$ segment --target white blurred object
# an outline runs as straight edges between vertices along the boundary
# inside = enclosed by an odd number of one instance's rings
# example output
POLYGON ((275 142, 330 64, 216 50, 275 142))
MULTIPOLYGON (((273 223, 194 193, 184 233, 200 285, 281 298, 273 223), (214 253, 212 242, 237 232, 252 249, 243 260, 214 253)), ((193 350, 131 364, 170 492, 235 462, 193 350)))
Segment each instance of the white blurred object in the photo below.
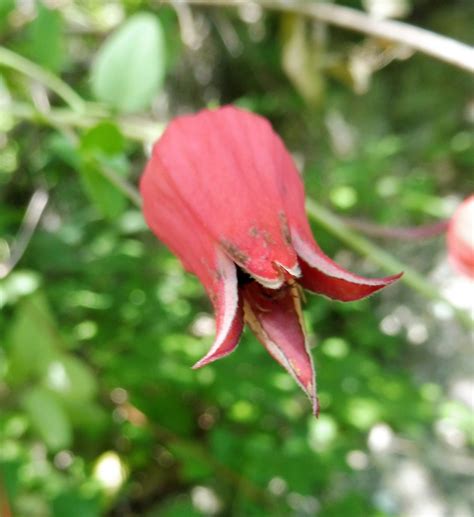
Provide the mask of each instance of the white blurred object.
POLYGON ((405 0, 362 0, 363 8, 372 16, 379 19, 390 18, 402 18, 407 16, 410 11, 409 3, 405 0))
POLYGON ((222 503, 218 498, 214 491, 207 487, 201 486, 197 486, 192 489, 191 493, 191 497, 193 505, 196 509, 206 515, 214 515, 218 513, 222 508, 222 503))
POLYGON ((93 474, 95 478, 107 493, 115 493, 121 487, 127 476, 125 466, 119 456, 115 451, 108 451, 100 455, 95 465, 93 474))
POLYGON ((363 470, 367 468, 369 464, 369 460, 367 455, 365 452, 358 450, 351 450, 346 456, 346 462, 352 469, 357 470, 363 470))
POLYGON ((387 452, 391 449, 394 442, 394 434, 391 428, 387 424, 383 423, 378 423, 373 426, 369 432, 368 439, 368 445, 372 452, 379 453, 383 453, 387 452))
POLYGON ((410 460, 404 460, 397 468, 391 480, 392 490, 398 495, 402 502, 403 514, 404 517, 443 517, 446 515, 444 506, 434 489, 433 479, 431 480, 428 472, 420 463, 410 460))
POLYGON ((413 345, 419 345, 425 342, 428 338, 428 331, 426 325, 421 321, 415 322, 408 327, 407 336, 408 341, 413 345))
POLYGON ((474 410, 474 379, 466 378, 455 379, 450 388, 450 393, 453 398, 458 400, 473 410, 474 410))
POLYGON ((464 432, 456 426, 453 422, 448 419, 441 419, 436 422, 435 427, 436 432, 441 439, 448 445, 454 448, 459 449, 463 448, 466 444, 466 437, 464 432))
POLYGON ((191 330, 192 334, 197 337, 203 337, 210 336, 214 335, 215 331, 215 321, 213 317, 208 314, 203 313, 197 315, 196 319, 192 322, 191 330))
POLYGON ((70 389, 70 380, 67 374, 66 370, 64 366, 61 362, 57 361, 53 361, 49 366, 47 373, 47 382, 48 386, 60 392, 70 389))
POLYGON ((287 484, 285 480, 282 478, 277 476, 272 478, 268 484, 268 488, 271 493, 277 496, 281 496, 287 489, 287 484))

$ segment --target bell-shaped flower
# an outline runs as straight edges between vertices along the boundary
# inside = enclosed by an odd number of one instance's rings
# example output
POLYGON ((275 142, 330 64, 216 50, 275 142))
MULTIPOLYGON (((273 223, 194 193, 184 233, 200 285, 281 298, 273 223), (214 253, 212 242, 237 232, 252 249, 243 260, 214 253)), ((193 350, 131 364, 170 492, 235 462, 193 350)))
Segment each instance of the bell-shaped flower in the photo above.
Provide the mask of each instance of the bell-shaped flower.
POLYGON ((201 367, 232 352, 238 344, 245 321, 268 351, 294 378, 311 399, 314 413, 318 412, 315 375, 304 327, 301 308, 302 288, 341 301, 359 300, 392 283, 399 275, 376 279, 368 279, 348 272, 325 255, 314 240, 306 215, 303 183, 288 151, 267 120, 259 116, 231 106, 213 110, 204 110, 195 115, 181 116, 172 121, 154 148, 140 183, 145 219, 155 235, 179 257, 187 270, 197 275, 204 286, 213 305, 216 319, 216 338, 209 351, 194 367, 201 367))
POLYGON ((451 263, 456 270, 467 277, 474 279, 474 195, 471 195, 461 203, 450 220, 448 228, 447 237, 448 256, 451 263))

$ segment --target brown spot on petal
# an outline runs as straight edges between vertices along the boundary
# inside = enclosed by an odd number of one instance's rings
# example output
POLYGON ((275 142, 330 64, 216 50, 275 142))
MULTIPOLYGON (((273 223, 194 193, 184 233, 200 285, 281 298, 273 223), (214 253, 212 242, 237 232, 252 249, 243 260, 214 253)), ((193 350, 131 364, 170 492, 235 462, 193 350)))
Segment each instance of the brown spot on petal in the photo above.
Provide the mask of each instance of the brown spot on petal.
POLYGON ((249 229, 249 232, 248 232, 250 236, 255 238, 259 236, 259 231, 257 227, 253 226, 249 229))
POLYGON ((292 242, 291 240, 291 236, 290 232, 286 215, 282 210, 278 215, 280 222, 280 227, 284 242, 288 245, 291 246, 292 242))
POLYGON ((270 233, 266 230, 260 230, 257 226, 253 226, 249 229, 248 233, 251 237, 256 239, 260 237, 262 238, 264 246, 268 248, 269 247, 275 244, 275 241, 270 233))
POLYGON ((262 235, 264 242, 266 246, 270 246, 275 244, 275 242, 273 238, 269 232, 264 230, 263 232, 262 230, 262 235))
POLYGON ((221 240, 221 246, 225 251, 237 264, 244 265, 248 262, 249 258, 247 254, 242 251, 234 244, 226 240, 221 240))
POLYGON ((209 294, 209 298, 211 302, 213 305, 214 307, 217 304, 218 298, 217 294, 213 292, 210 292, 209 294))

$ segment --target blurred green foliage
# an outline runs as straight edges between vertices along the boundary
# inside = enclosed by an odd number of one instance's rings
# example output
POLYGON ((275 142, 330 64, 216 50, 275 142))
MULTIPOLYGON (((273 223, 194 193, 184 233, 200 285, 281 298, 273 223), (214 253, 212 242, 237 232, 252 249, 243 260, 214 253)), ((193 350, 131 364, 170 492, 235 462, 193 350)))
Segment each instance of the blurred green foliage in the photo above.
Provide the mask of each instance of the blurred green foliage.
MULTIPOLYGON (((447 422, 468 439, 473 427, 469 408, 449 396, 443 356, 422 369, 440 330, 424 301, 400 285, 367 301, 344 305, 309 295, 304 313, 313 342, 322 412, 316 421, 303 394, 248 332, 234 355, 195 372, 189 368, 212 344, 210 305, 196 279, 184 273, 179 263, 147 230, 139 212, 102 172, 109 171, 136 184, 146 158, 143 144, 125 136, 124 123, 151 119, 158 126, 177 113, 230 101, 268 116, 303 167, 308 194, 342 213, 388 224, 415 224, 450 215, 453 197, 463 197, 473 186, 472 105, 467 101, 471 85, 469 76, 419 55, 398 62, 396 48, 293 16, 263 12, 250 4, 237 10, 161 6, 154 2, 124 0, 120 2, 33 2, 30 11, 20 2, 0 1, 0 37, 2 44, 61 77, 88 102, 87 109, 58 121, 48 110, 62 103, 39 83, 3 66, 0 72, 0 236, 0 260, 7 258, 8 246, 16 237, 31 193, 40 188, 49 191, 50 203, 20 263, 0 284, 0 511, 5 500, 18 517, 251 515, 394 516, 401 512, 398 497, 383 485, 381 459, 367 441, 376 429, 392 429, 401 444, 395 455, 415 456, 436 438, 437 422, 447 422), (380 321, 398 307, 410 311, 428 328, 429 338, 420 348, 412 347, 403 328, 384 334, 380 321), (22 102, 43 113, 32 121, 23 120, 17 108, 22 102)), ((467 40, 471 24, 468 1, 407 3, 409 21, 467 40)), ((444 243, 384 244, 425 274, 433 270, 444 243)), ((330 235, 315 227, 321 247, 362 273, 375 274, 370 265, 341 248, 330 235)), ((453 486, 453 498, 463 497, 464 475, 440 473, 437 463, 427 466, 440 493, 453 486)))

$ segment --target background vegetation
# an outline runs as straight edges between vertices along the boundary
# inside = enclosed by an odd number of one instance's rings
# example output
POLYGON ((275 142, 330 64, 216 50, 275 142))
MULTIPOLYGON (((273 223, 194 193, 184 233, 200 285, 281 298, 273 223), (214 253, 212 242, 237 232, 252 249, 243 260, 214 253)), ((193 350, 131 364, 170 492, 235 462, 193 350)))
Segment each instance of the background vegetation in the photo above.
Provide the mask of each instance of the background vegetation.
MULTIPOLYGON (((376 250, 354 241, 354 230, 345 225, 338 235, 324 206, 344 217, 351 227, 360 220, 391 226, 430 224, 449 216, 459 201, 473 190, 472 78, 466 72, 392 44, 342 30, 293 14, 262 10, 256 3, 243 3, 237 8, 168 6, 152 0, 0 2, 0 307, 0 516, 37 517, 245 515, 467 517, 474 512, 470 482, 473 429, 472 345, 454 310, 472 303, 473 288, 447 265, 443 236, 409 241, 378 237, 376 250), (231 102, 268 116, 301 167, 311 204, 315 234, 324 250, 354 271, 373 276, 391 267, 381 248, 420 274, 366 301, 344 305, 309 295, 304 313, 314 347, 322 409, 320 420, 313 419, 305 396, 248 332, 234 355, 196 372, 189 368, 213 342, 212 316, 201 286, 147 230, 128 184, 136 184, 153 141, 173 115, 231 102)), ((383 2, 339 2, 360 9, 384 5, 409 22, 472 43, 473 7, 469 1, 394 0, 383 2)))

